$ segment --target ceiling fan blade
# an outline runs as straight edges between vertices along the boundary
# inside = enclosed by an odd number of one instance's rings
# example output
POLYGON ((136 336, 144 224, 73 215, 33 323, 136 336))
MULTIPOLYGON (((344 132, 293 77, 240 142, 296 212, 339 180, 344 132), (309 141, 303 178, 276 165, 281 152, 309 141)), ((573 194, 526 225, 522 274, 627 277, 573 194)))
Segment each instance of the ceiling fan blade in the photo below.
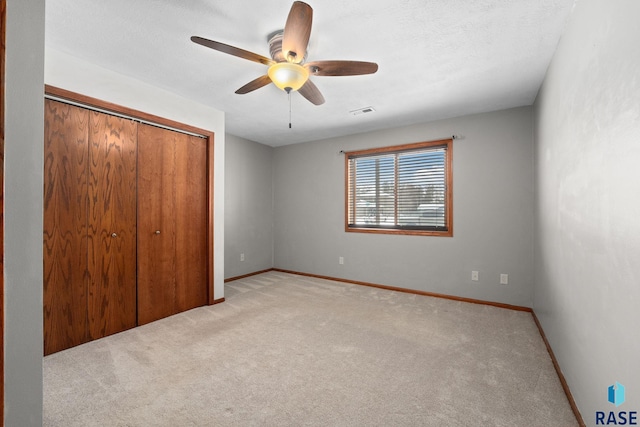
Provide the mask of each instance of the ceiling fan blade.
POLYGON ((238 94, 245 94, 260 88, 272 82, 268 75, 264 75, 257 78, 238 89, 235 93, 238 94))
POLYGON ((372 74, 378 71, 378 65, 372 62, 352 61, 330 60, 326 61, 317 61, 309 62, 304 65, 312 75, 323 76, 346 76, 372 74))
POLYGON ((297 91, 308 100, 315 105, 319 105, 324 104, 325 100, 323 96, 317 87, 311 80, 307 80, 305 84, 297 91))
POLYGON ((235 56, 255 62, 261 63, 266 65, 270 65, 274 63, 272 60, 261 55, 219 42, 214 41, 196 36, 192 36, 191 39, 193 42, 215 50, 235 56))
POLYGON ((292 6, 285 25, 283 36, 282 48, 285 58, 290 62, 298 63, 302 62, 305 56, 311 32, 313 12, 312 8, 306 3, 299 1, 295 1, 292 6))

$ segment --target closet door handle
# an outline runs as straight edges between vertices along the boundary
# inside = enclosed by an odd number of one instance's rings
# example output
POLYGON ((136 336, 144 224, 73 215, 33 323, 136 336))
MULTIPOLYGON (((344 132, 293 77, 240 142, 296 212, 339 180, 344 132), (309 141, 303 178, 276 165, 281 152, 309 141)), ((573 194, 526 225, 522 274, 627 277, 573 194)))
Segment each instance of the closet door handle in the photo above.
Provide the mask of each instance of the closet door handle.
POLYGON ((158 235, 162 232, 160 230, 156 230, 155 233, 157 235, 158 235))
POLYGON ((117 235, 115 232, 111 234, 111 237, 116 238, 117 236, 117 235))

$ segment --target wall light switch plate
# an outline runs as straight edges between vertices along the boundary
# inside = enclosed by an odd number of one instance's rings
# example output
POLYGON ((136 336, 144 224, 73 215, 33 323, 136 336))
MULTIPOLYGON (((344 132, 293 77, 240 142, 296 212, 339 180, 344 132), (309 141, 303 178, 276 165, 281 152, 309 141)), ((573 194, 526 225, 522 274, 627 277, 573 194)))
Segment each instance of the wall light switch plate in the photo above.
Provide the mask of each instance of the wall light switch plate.
POLYGON ((479 279, 479 272, 477 271, 472 271, 471 280, 474 281, 478 281, 479 279))
POLYGON ((508 274, 500 274, 500 284, 506 285, 507 283, 508 285, 508 274))

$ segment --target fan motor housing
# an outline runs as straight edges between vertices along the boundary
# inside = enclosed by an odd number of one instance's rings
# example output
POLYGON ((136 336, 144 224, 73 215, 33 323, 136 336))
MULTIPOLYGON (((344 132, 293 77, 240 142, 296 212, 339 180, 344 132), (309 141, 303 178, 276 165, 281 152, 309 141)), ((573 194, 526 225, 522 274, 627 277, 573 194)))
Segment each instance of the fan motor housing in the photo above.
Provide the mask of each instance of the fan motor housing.
MULTIPOLYGON (((270 51, 270 55, 273 60, 277 62, 283 62, 287 61, 282 51, 282 46, 283 36, 284 30, 278 30, 268 35, 268 42, 270 51)), ((305 55, 303 59, 300 63, 304 63, 306 59, 307 53, 305 50, 305 55)))

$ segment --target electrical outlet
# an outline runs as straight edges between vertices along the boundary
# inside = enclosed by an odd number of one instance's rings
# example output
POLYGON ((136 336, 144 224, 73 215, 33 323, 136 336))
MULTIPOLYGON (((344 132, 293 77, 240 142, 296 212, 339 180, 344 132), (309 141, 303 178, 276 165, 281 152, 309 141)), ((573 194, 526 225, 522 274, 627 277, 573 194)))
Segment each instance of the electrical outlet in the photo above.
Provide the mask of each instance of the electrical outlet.
POLYGON ((479 272, 477 271, 472 271, 471 278, 472 281, 478 281, 479 279, 479 272))
POLYGON ((245 261, 245 255, 246 254, 242 253, 240 255, 240 261, 245 261))
POLYGON ((344 257, 340 256, 342 257, 339 257, 339 263, 340 265, 344 265, 344 257))
POLYGON ((508 274, 500 274, 500 284, 506 285, 507 283, 508 285, 508 274))

